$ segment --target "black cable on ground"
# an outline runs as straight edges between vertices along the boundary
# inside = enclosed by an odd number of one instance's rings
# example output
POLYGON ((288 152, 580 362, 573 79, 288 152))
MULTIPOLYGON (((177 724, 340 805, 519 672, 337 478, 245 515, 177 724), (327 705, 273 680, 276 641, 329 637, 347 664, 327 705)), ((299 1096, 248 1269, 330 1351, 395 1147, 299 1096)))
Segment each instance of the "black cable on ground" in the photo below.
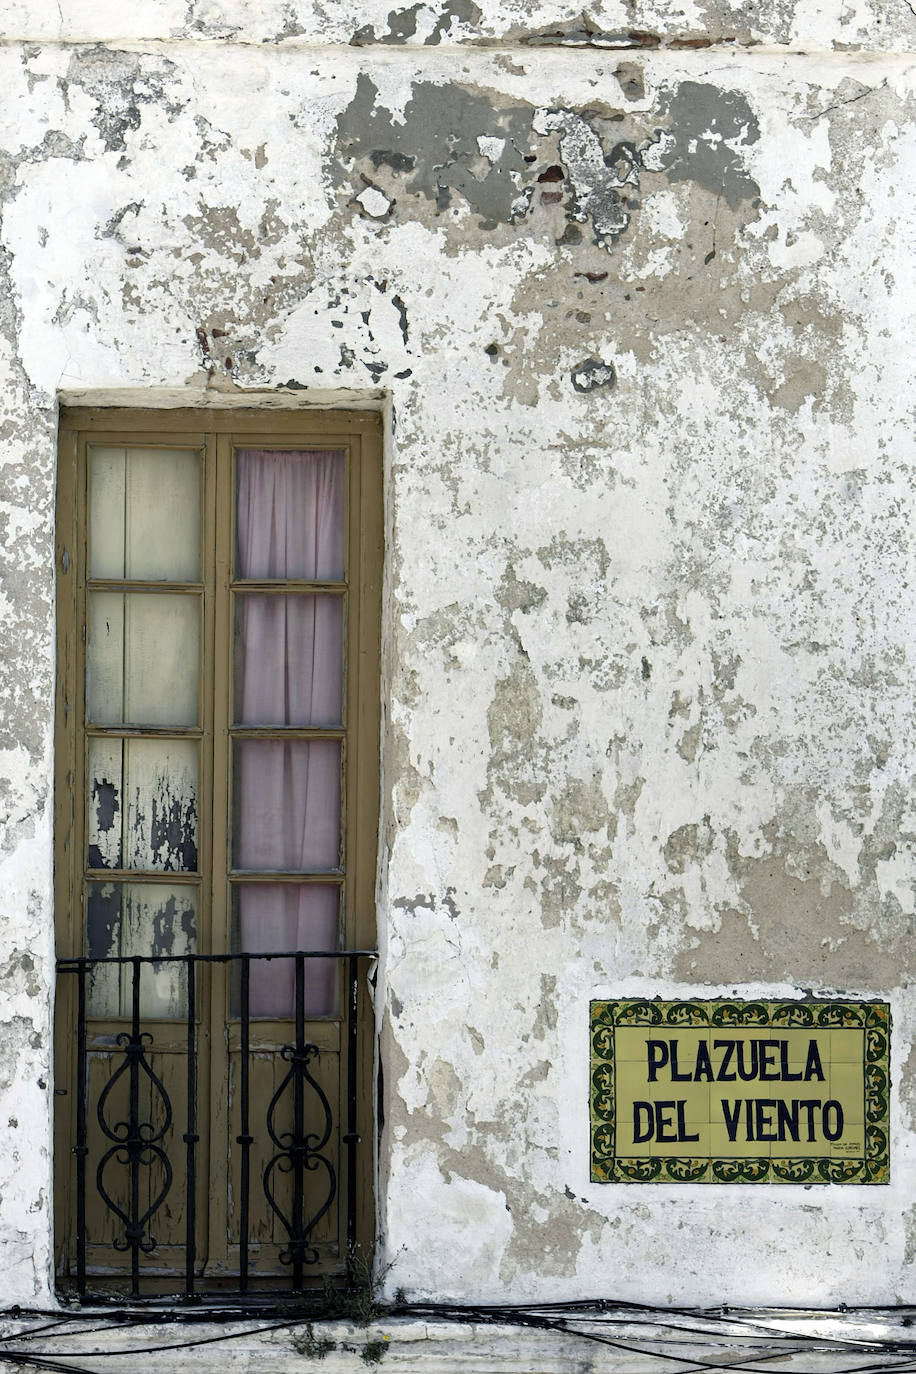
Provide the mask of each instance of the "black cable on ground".
MULTIPOLYGON (((576 1302, 506 1305, 400 1301, 388 1306, 379 1305, 371 1320, 376 1324, 399 1318, 440 1321, 487 1326, 515 1326, 573 1337, 679 1368, 676 1374, 708 1374, 712 1371, 749 1370, 756 1365, 767 1364, 768 1374, 797 1374, 797 1370, 774 1369, 772 1361, 830 1349, 880 1357, 835 1370, 831 1374, 891 1374, 916 1368, 916 1341, 784 1332, 748 1309, 702 1309, 683 1307, 662 1309, 643 1304, 598 1299, 576 1302), (606 1328, 633 1326, 691 1336, 705 1344, 740 1339, 766 1341, 771 1353, 748 1353, 726 1361, 648 1349, 646 1341, 612 1336, 606 1328), (772 1354, 774 1341, 786 1347, 772 1354)), ((35 1327, 0 1337, 0 1363, 46 1370, 51 1374, 97 1374, 83 1362, 113 1355, 127 1357, 187 1349, 304 1326, 323 1319, 348 1321, 347 1314, 299 1306, 279 1321, 276 1300, 271 1313, 262 1305, 236 1301, 233 1305, 123 1308, 103 1314, 96 1310, 57 1311, 11 1307, 0 1314, 0 1319, 13 1320, 52 1318, 35 1327), (76 1334, 101 1335, 153 1323, 188 1326, 204 1324, 241 1325, 242 1329, 150 1346, 92 1352, 58 1350, 53 1354, 20 1348, 41 1335, 50 1340, 76 1334)), ((842 1315, 886 1313, 888 1309, 842 1309, 842 1315)), ((809 1308, 779 1310, 825 1316, 837 1316, 837 1309, 818 1313, 809 1308)), ((910 1308, 903 1324, 912 1321, 910 1308)))

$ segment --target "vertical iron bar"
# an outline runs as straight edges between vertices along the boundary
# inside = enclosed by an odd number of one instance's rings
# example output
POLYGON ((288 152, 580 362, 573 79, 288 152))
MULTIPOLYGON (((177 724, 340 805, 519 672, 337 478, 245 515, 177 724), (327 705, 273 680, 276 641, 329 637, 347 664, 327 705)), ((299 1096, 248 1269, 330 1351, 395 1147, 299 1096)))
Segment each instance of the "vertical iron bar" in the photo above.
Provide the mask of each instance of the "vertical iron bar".
POLYGON ((140 1039, 140 985, 142 964, 139 955, 132 958, 132 1022, 130 1068, 129 1126, 127 1143, 130 1175, 130 1224, 127 1234, 131 1249, 131 1283, 133 1296, 139 1296, 139 1252, 141 1233, 139 1226, 140 1208, 140 1160, 141 1146, 139 1126, 139 1054, 142 1043, 140 1039))
POLYGON ((187 1001, 187 1129, 184 1139, 186 1146, 186 1267, 185 1288, 188 1295, 193 1294, 195 1285, 196 1242, 196 1147, 199 1140, 197 1129, 197 1074, 196 1051, 196 965, 194 956, 189 954, 186 959, 187 1001))
POLYGON ((87 1046, 87 1004, 86 989, 87 963, 81 957, 78 962, 77 1061, 76 1144, 74 1150, 76 1158, 76 1205, 77 1287, 81 1298, 86 1292, 86 1162, 88 1150, 88 1069, 87 1046))
POLYGON ((359 1142, 357 1115, 357 1030, 359 989, 358 974, 358 957, 350 956, 348 963, 349 978, 347 991, 348 1011, 347 1040, 347 1128, 346 1132, 347 1160, 346 1245, 347 1284, 352 1288, 356 1253, 356 1228, 357 1146, 359 1142))
POLYGON ((304 1012, 304 982, 305 964, 304 955, 298 951, 295 956, 295 1055, 293 1156, 294 1162, 293 1189, 293 1230, 292 1234, 293 1286, 297 1292, 302 1288, 303 1278, 304 1227, 304 1155, 305 1149, 303 1072, 305 1063, 304 1012))
POLYGON ((240 1290, 246 1293, 248 1286, 249 1254, 250 1157, 250 1151, 253 1139, 250 1133, 249 1110, 250 996, 250 956, 243 954, 241 966, 240 1011, 241 1018, 240 1067, 240 1117, 241 1133, 237 1139, 241 1147, 240 1170, 240 1290))

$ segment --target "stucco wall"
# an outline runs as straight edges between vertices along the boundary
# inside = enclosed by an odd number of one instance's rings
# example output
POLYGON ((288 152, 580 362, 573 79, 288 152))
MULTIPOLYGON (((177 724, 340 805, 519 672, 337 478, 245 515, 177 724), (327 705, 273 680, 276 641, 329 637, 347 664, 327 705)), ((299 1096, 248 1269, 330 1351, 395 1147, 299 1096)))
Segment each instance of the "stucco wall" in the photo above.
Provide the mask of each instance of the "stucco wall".
POLYGON ((0 1230, 8 1301, 49 1296, 51 904, 55 422, 59 397, 217 405, 283 394, 283 404, 352 403, 384 407, 389 432, 380 925, 385 1126, 380 1147, 380 1255, 390 1288, 474 1300, 601 1295, 648 1301, 837 1302, 914 1300, 913 1080, 914 744, 912 269, 916 212, 913 16, 910 6, 733 6, 604 5, 579 20, 554 3, 334 7, 13 3, 0 52, 2 551, 0 954, 0 1230), (799 995, 806 992, 888 996, 894 1012, 892 1185, 885 1188, 602 1187, 587 1182, 587 1002, 592 995, 799 995))

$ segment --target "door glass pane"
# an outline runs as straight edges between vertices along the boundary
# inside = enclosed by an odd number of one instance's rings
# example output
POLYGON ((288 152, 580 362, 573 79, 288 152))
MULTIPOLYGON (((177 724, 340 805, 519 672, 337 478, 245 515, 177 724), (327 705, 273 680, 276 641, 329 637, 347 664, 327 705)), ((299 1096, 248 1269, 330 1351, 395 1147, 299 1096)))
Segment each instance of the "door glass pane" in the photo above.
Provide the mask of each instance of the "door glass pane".
MULTIPOLYGON (((87 897, 87 955, 91 959, 133 955, 161 957, 193 953, 196 949, 197 911, 197 889, 191 886, 141 883, 89 883, 87 897)), ((155 963, 141 966, 141 1012, 146 1016, 175 1017, 186 1014, 186 970, 184 964, 155 963)), ((132 1013, 132 967, 115 964, 98 966, 90 972, 89 1010, 93 1016, 126 1016, 132 1013)))
MULTIPOLYGON (((233 890, 233 947, 247 953, 334 950, 339 947, 339 886, 325 883, 254 883, 237 884, 233 890)), ((249 1009, 252 1016, 291 1016, 295 1009, 295 959, 255 960, 250 961, 249 1009)), ((336 1008, 338 960, 305 960, 304 981, 306 1017, 333 1014, 336 1008)), ((236 1015, 241 1010, 235 993, 236 1015)))
POLYGON ((341 722, 343 662, 343 597, 328 594, 310 595, 255 594, 238 595, 235 604, 235 718, 240 724, 263 725, 338 726, 341 722))
POLYGON ((234 782, 233 867, 240 869, 286 871, 335 870, 340 864, 341 745, 338 740, 243 739, 234 746, 234 782))
POLYGON ((131 868, 173 871, 196 871, 198 855, 198 744, 192 740, 153 740, 94 738, 89 740, 89 810, 88 867, 93 868, 131 868))
POLYGON ((200 457, 196 450, 173 449, 113 448, 94 446, 90 449, 90 576, 94 578, 151 580, 198 581, 200 573, 200 457))
POLYGON ((89 721, 102 725, 192 726, 198 723, 199 605, 197 595, 91 592, 89 598, 89 620, 87 696, 89 721))
POLYGON ((236 573, 240 578, 339 581, 344 578, 344 507, 345 451, 282 451, 249 449, 237 451, 237 536, 236 573))

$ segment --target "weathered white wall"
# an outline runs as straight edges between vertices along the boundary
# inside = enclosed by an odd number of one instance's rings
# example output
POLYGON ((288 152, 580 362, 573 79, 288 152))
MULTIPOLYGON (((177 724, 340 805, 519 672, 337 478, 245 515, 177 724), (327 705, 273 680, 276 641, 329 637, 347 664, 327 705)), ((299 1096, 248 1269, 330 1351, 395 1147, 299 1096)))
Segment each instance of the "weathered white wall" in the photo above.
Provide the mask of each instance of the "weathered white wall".
POLYGON ((454 0, 447 6, 212 4, 12 0, 0 53, 0 294, 2 515, 0 945, 0 1240, 5 1252, 3 1301, 46 1299, 49 1288, 54 411, 59 395, 211 403, 281 390, 290 405, 349 397, 387 408, 390 430, 380 923, 385 1111, 379 1178, 382 1248, 390 1288, 459 1299, 613 1296, 646 1301, 829 1303, 916 1301, 912 1065, 916 829, 912 500, 916 79, 910 6, 769 3, 758 7, 605 4, 574 20, 560 3, 454 0), (587 1000, 594 995, 796 995, 805 990, 890 997, 895 1018, 892 1183, 888 1188, 595 1186, 587 1182, 587 1000))

